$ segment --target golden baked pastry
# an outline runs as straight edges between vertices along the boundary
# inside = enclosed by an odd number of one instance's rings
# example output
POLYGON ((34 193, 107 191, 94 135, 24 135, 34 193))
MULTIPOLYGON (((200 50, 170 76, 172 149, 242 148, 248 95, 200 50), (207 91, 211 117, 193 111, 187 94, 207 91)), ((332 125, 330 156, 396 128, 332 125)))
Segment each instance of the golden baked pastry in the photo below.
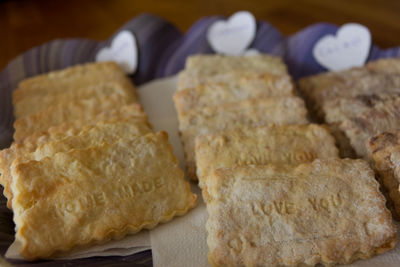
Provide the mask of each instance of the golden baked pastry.
POLYGON ((329 72, 300 79, 299 84, 300 91, 301 91, 311 112, 320 121, 324 118, 324 113, 322 107, 327 101, 338 97, 343 98, 350 97, 362 94, 391 93, 399 94, 400 82, 400 72, 391 73, 379 68, 371 69, 367 67, 359 67, 337 72, 329 72))
MULTIPOLYGON (((64 123, 59 126, 49 128, 48 130, 41 132, 37 132, 23 140, 23 142, 14 142, 10 148, 1 150, 0 153, 0 173, 3 173, 0 177, 0 184, 2 184, 4 188, 3 194, 10 200, 12 197, 12 193, 9 184, 9 179, 6 179, 10 167, 15 158, 19 156, 33 152, 40 146, 48 142, 62 139, 67 136, 76 135, 82 130, 92 128, 97 122, 104 123, 110 123, 127 120, 133 123, 138 122, 147 123, 147 116, 145 115, 141 106, 136 104, 124 106, 118 109, 105 111, 99 114, 96 118, 91 121, 82 120, 82 119, 74 121, 70 123, 64 123)), ((7 206, 11 209, 11 201, 8 201, 7 206)))
POLYGON ((103 143, 113 143, 117 141, 121 138, 128 140, 148 133, 152 131, 151 126, 145 121, 140 121, 126 120, 124 121, 100 122, 93 126, 84 127, 77 135, 69 135, 62 139, 48 140, 48 143, 42 143, 36 150, 31 153, 23 149, 11 149, 0 152, 0 170, 2 174, 0 181, 4 188, 4 194, 8 199, 7 205, 11 208, 11 202, 13 195, 10 189, 12 178, 10 171, 10 166, 14 160, 18 160, 19 163, 31 160, 40 160, 45 157, 50 157, 59 152, 67 152, 72 149, 81 149, 100 145, 103 143))
POLYGON ((21 243, 20 254, 27 260, 49 257, 60 251, 65 251, 77 246, 104 242, 114 238, 121 238, 126 235, 135 233, 143 229, 151 229, 159 223, 169 221, 175 216, 184 214, 196 205, 197 199, 195 194, 191 193, 189 184, 184 179, 165 132, 150 134, 131 140, 122 140, 113 144, 104 143, 100 146, 83 149, 76 149, 56 154, 52 157, 13 165, 12 173, 13 177, 12 189, 14 193, 13 205, 16 228, 16 241, 21 243))
POLYGON ((118 94, 114 94, 103 98, 95 98, 95 97, 88 99, 72 101, 55 106, 51 106, 48 108, 32 115, 17 119, 14 124, 15 131, 14 136, 14 140, 18 142, 30 135, 36 132, 44 131, 53 126, 59 125, 63 123, 72 123, 79 120, 88 122, 89 121, 95 120, 96 116, 105 111, 119 108, 123 105, 130 104, 130 101, 118 94))
POLYGON ((396 241, 396 228, 392 221, 391 214, 385 206, 385 199, 381 193, 373 172, 364 160, 334 159, 320 160, 318 159, 311 163, 304 163, 297 167, 272 165, 256 166, 247 166, 217 169, 212 175, 207 185, 206 196, 209 219, 206 226, 208 231, 209 261, 214 266, 313 266, 319 263, 326 265, 350 263, 358 259, 365 259, 393 248, 396 241))
POLYGON ((264 74, 287 75, 287 68, 280 57, 263 54, 258 55, 246 56, 240 56, 210 55, 195 55, 191 56, 186 60, 185 71, 181 72, 178 79, 178 90, 182 89, 193 88, 207 81, 218 82, 224 82, 229 83, 237 77, 260 74, 264 74))
POLYGON ((385 132, 371 138, 367 144, 369 158, 372 162, 379 176, 380 181, 388 193, 391 203, 393 206, 393 214, 396 219, 400 220, 400 133, 398 130, 391 132, 385 132))
POLYGON ((212 55, 208 54, 200 54, 196 55, 192 55, 186 59, 185 69, 189 71, 196 71, 199 75, 204 76, 235 70, 242 71, 247 71, 268 73, 275 74, 287 74, 287 69, 281 57, 272 55, 262 54, 242 56, 230 56, 215 54, 212 55))
POLYGON ((298 165, 304 162, 311 162, 317 158, 338 158, 338 152, 334 139, 326 129, 316 124, 310 124, 306 125, 272 125, 255 128, 240 128, 229 131, 221 132, 214 134, 198 136, 195 140, 195 147, 196 169, 200 187, 206 184, 210 174, 217 168, 228 168, 237 166, 252 165, 279 164, 298 165))
POLYGON ((332 135, 334 135, 340 150, 341 157, 348 157, 352 158, 356 157, 356 154, 351 146, 350 141, 345 132, 341 128, 341 124, 347 119, 351 120, 361 116, 365 112, 369 112, 375 109, 375 106, 385 105, 383 103, 387 101, 392 101, 397 98, 400 98, 400 87, 397 94, 396 92, 388 93, 381 93, 363 94, 352 97, 340 98, 336 98, 326 101, 322 107, 322 109, 325 115, 325 120, 329 125, 332 135))
POLYGON ((14 110, 15 119, 34 114, 51 106, 59 105, 64 103, 73 102, 85 99, 94 98, 103 98, 115 94, 117 94, 126 99, 128 103, 136 102, 137 100, 135 91, 132 85, 126 86, 127 85, 116 82, 106 82, 90 85, 76 86, 76 90, 54 91, 46 95, 40 95, 23 99, 15 103, 14 110))
MULTIPOLYGON (((94 125, 99 122, 112 122, 122 120, 127 120, 148 122, 148 117, 144 112, 142 106, 138 104, 131 105, 125 105, 117 109, 106 110, 98 114, 94 119, 90 121, 86 121, 85 119, 78 119, 72 122, 67 123, 65 122, 57 126, 53 126, 49 128, 44 131, 36 132, 29 136, 24 139, 23 142, 15 142, 10 146, 16 145, 21 146, 31 152, 35 150, 38 145, 45 143, 50 140, 62 139, 66 136, 70 135, 74 135, 80 132, 83 127, 90 127, 94 125)), ((0 153, 1 156, 1 150, 0 153)))
POLYGON ((60 140, 51 141, 40 146, 33 153, 25 155, 25 157, 30 159, 39 160, 47 156, 51 156, 59 152, 66 152, 72 149, 85 148, 100 145, 105 142, 110 144, 115 142, 120 139, 129 140, 146 134, 152 132, 152 128, 147 122, 139 121, 136 122, 132 121, 119 121, 108 123, 100 122, 91 127, 87 127, 81 131, 78 135, 68 136, 60 140))
POLYGON ((194 88, 178 90, 174 95, 174 99, 176 110, 180 113, 186 112, 194 108, 218 105, 231 102, 235 102, 251 98, 258 98, 280 96, 294 96, 294 88, 290 76, 286 75, 259 74, 255 73, 252 75, 243 75, 235 78, 227 83, 223 82, 210 82, 206 84, 200 85, 194 88))
POLYGON ((400 60, 397 56, 397 58, 385 58, 374 61, 368 62, 365 66, 370 70, 376 72, 384 72, 388 73, 399 74, 400 72, 400 60))
POLYGON ((330 124, 340 122, 348 118, 354 117, 359 115, 373 108, 377 105, 383 102, 388 101, 392 101, 393 99, 400 98, 400 86, 396 93, 395 89, 390 93, 380 92, 382 93, 363 94, 357 95, 353 97, 340 98, 336 98, 326 101, 322 107, 325 115, 325 121, 330 124))
POLYGON ((265 98, 244 100, 239 102, 224 104, 217 106, 193 109, 186 113, 178 114, 179 124, 179 128, 184 148, 186 165, 189 177, 197 181, 196 177, 194 151, 195 147, 194 140, 196 136, 237 128, 262 126, 274 123, 277 124, 304 124, 308 123, 307 117, 307 111, 301 98, 295 97, 281 97, 279 98, 265 98))
POLYGON ((96 62, 73 66, 65 69, 35 76, 24 80, 20 83, 18 88, 13 93, 13 101, 14 107, 22 99, 47 95, 52 94, 56 94, 60 92, 71 91, 79 91, 81 87, 110 82, 116 82, 127 88, 131 88, 129 91, 135 92, 135 88, 132 83, 119 66, 114 62, 96 62))
POLYGON ((229 70, 222 72, 213 73, 206 76, 200 76, 197 72, 189 70, 183 70, 178 74, 178 78, 177 91, 188 89, 195 88, 199 86, 206 85, 221 83, 231 86, 236 87, 241 84, 245 83, 254 84, 260 84, 260 86, 266 86, 261 84, 266 78, 268 83, 269 83, 275 79, 270 80, 266 77, 281 77, 282 79, 277 80, 276 85, 281 88, 288 81, 292 81, 289 75, 285 73, 279 74, 274 74, 267 72, 244 70, 229 70))
POLYGON ((395 98, 384 101, 379 102, 372 107, 366 110, 357 116, 353 116, 343 121, 339 124, 340 129, 344 132, 349 139, 352 146, 359 157, 367 158, 366 142, 373 136, 386 131, 391 131, 399 128, 400 122, 400 115, 399 111, 400 105, 400 97, 395 98))

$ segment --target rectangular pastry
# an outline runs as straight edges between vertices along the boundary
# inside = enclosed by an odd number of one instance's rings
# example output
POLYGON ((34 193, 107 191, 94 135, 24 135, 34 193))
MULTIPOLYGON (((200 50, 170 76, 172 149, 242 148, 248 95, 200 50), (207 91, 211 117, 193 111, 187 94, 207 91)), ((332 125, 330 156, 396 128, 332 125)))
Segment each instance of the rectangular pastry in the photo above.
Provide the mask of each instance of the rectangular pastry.
POLYGON ((132 83, 119 66, 114 62, 99 62, 97 63, 88 63, 86 64, 73 66, 68 68, 32 77, 24 80, 20 83, 18 88, 13 93, 13 102, 14 106, 22 99, 52 94, 56 94, 60 92, 71 91, 79 91, 79 88, 107 82, 116 82, 127 88, 131 88, 128 90, 134 92, 135 88, 132 83))
POLYGON ((307 113, 303 100, 297 97, 281 97, 279 98, 267 98, 243 100, 243 101, 196 109, 193 109, 186 113, 178 114, 179 124, 179 128, 184 148, 186 163, 188 174, 192 179, 196 180, 195 161, 195 147, 194 140, 196 136, 206 134, 215 133, 219 131, 228 130, 236 128, 264 126, 270 124, 308 124, 307 113))
POLYGON ((60 251, 66 251, 78 246, 102 243, 112 239, 119 239, 128 234, 133 234, 141 230, 154 228, 157 224, 169 221, 175 216, 182 215, 197 204, 197 196, 190 191, 190 186, 184 179, 165 132, 153 133, 131 140, 121 140, 113 144, 104 143, 100 146, 83 149, 76 149, 55 154, 52 158, 47 157, 40 160, 14 164, 12 171, 13 178, 12 189, 14 196, 13 200, 14 218, 16 225, 16 241, 21 244, 20 254, 27 260, 50 257, 60 251))
POLYGON ((114 143, 120 139, 129 140, 146 134, 152 132, 152 127, 146 122, 140 121, 134 122, 136 121, 128 121, 100 122, 93 126, 84 128, 78 135, 67 136, 60 140, 51 141, 40 146, 32 153, 22 156, 23 159, 39 160, 44 157, 51 156, 59 152, 66 152, 72 149, 87 148, 87 147, 98 146, 105 142, 110 144, 114 143))
POLYGON ((400 115, 399 111, 400 105, 400 98, 394 98, 388 100, 376 103, 374 106, 356 116, 351 117, 342 121, 339 125, 340 128, 350 140, 350 143, 358 156, 367 159, 367 155, 366 142, 368 142, 369 138, 382 132, 399 129, 400 121, 400 115))
POLYGON ((14 104, 14 114, 16 119, 36 113, 47 108, 65 103, 77 101, 85 99, 96 98, 103 98, 115 94, 117 94, 126 99, 129 104, 137 101, 135 89, 133 91, 131 85, 127 86, 117 82, 104 82, 102 83, 97 83, 92 85, 76 86, 76 90, 54 91, 46 95, 39 95, 23 99, 14 104))
POLYGON ((216 84, 220 83, 235 87, 240 86, 244 84, 247 86, 251 85, 255 85, 266 86, 261 84, 266 83, 272 86, 282 87, 292 86, 291 81, 291 77, 287 74, 273 74, 266 72, 256 72, 246 71, 232 70, 220 73, 216 73, 211 75, 204 76, 200 76, 195 73, 191 71, 184 70, 179 73, 178 78, 178 84, 177 91, 194 88, 204 85, 216 84))
POLYGON ((204 76, 211 74, 220 73, 234 70, 269 73, 274 74, 287 74, 287 68, 281 57, 272 55, 264 54, 237 56, 230 56, 215 54, 200 54, 198 55, 193 55, 187 58, 185 66, 185 69, 189 71, 193 71, 204 76))
POLYGON ((335 138, 340 149, 340 153, 341 157, 355 158, 356 154, 351 145, 350 141, 345 132, 344 133, 340 126, 345 120, 351 120, 360 116, 365 112, 368 112, 372 110, 377 106, 381 105, 386 101, 392 101, 392 100, 400 97, 400 88, 398 94, 392 93, 381 93, 363 94, 345 98, 336 98, 326 101, 322 107, 322 109, 325 115, 325 120, 329 125, 332 134, 335 138))
MULTIPOLYGON (((92 128, 97 122, 102 123, 110 123, 127 120, 133 123, 140 122, 144 124, 148 124, 147 116, 145 115, 141 106, 136 104, 134 105, 130 105, 124 106, 118 109, 105 111, 101 113, 93 120, 89 122, 86 120, 79 119, 71 123, 64 123, 58 126, 49 128, 49 129, 43 132, 37 132, 23 140, 23 142, 15 142, 7 149, 0 150, 0 173, 4 173, 9 172, 9 168, 16 157, 33 152, 40 146, 48 142, 62 139, 67 136, 76 135, 82 130, 92 128)), ((9 199, 12 197, 12 193, 5 177, 7 175, 0 175, 0 182, 4 188, 3 194, 9 199)), ((12 204, 9 200, 7 204, 10 209, 12 204)))
POLYGON ((400 148, 400 132, 399 130, 391 132, 385 132, 371 138, 367 144, 368 154, 369 158, 372 162, 379 176, 381 183, 388 193, 390 201, 393 207, 393 214, 396 219, 400 220, 400 148))
POLYGON ((400 72, 400 58, 399 57, 395 58, 385 58, 374 61, 368 62, 365 66, 370 70, 374 72, 384 72, 388 73, 399 74, 400 72))
POLYGON ((188 57, 186 62, 185 71, 179 75, 178 84, 178 89, 193 88, 207 80, 220 81, 228 81, 235 78, 235 76, 249 75, 253 75, 257 73, 266 73, 278 75, 287 75, 287 68, 281 58, 277 56, 262 54, 257 55, 245 56, 206 55, 196 55, 188 57))
POLYGON ((325 121, 330 124, 340 122, 348 118, 354 117, 374 108, 377 105, 379 105, 386 101, 391 101, 394 99, 400 98, 400 86, 397 92, 393 92, 389 93, 381 92, 368 94, 364 94, 356 95, 352 97, 340 98, 336 98, 326 101, 322 107, 325 115, 325 121))
POLYGON ((252 165, 278 164, 297 165, 306 162, 311 162, 317 158, 338 158, 338 152, 334 139, 326 129, 316 124, 309 124, 307 125, 272 125, 254 128, 240 128, 208 135, 204 135, 196 137, 195 144, 196 169, 200 187, 206 184, 210 174, 216 169, 221 168, 228 168, 237 166, 252 165))
POLYGON ((362 94, 387 93, 391 93, 400 94, 400 73, 390 73, 383 71, 373 71, 365 67, 362 68, 358 67, 347 70, 336 72, 329 72, 304 78, 299 81, 299 88, 306 101, 307 105, 318 120, 322 120, 324 116, 322 108, 326 101, 339 97, 341 98, 354 96, 362 94))
POLYGON ((223 82, 206 83, 193 88, 178 90, 174 95, 174 102, 178 113, 186 112, 194 108, 197 108, 209 106, 216 106, 221 104, 243 100, 251 98, 257 98, 281 96, 294 96, 294 88, 289 75, 283 75, 259 74, 255 73, 252 75, 245 75, 237 77, 227 83, 223 82))
POLYGON ((1 183, 4 188, 4 194, 8 199, 8 205, 11 209, 11 202, 13 195, 10 189, 12 178, 10 171, 11 164, 16 159, 20 162, 25 162, 31 160, 40 160, 45 157, 50 157, 59 152, 67 152, 72 149, 81 149, 93 146, 98 146, 105 142, 108 143, 113 143, 117 141, 121 138, 128 140, 138 136, 146 134, 152 131, 151 126, 145 121, 124 120, 126 121, 100 122, 93 126, 84 127, 77 135, 71 135, 59 140, 50 140, 46 143, 42 143, 36 150, 29 153, 25 150, 21 149, 13 149, 5 150, 0 152, 0 161, 1 183))
POLYGON ((211 266, 313 266, 319 263, 326 265, 347 264, 359 259, 365 259, 393 248, 396 242, 396 228, 392 221, 391 215, 385 204, 385 200, 374 177, 374 173, 364 160, 334 159, 322 160, 318 159, 311 163, 305 163, 296 167, 271 165, 257 166, 247 166, 216 169, 207 185, 206 198, 209 217, 207 224, 209 252, 208 256, 211 266))
POLYGON ((56 106, 52 106, 37 113, 16 120, 14 124, 15 131, 14 136, 14 140, 18 142, 30 135, 36 132, 44 131, 53 126, 59 125, 63 123, 73 122, 79 120, 91 121, 96 119, 94 118, 104 111, 115 109, 127 104, 130 104, 128 99, 117 94, 113 94, 113 95, 101 98, 97 98, 95 97, 88 99, 72 101, 60 104, 56 106))
POLYGON ((82 119, 78 119, 72 122, 65 122, 57 126, 53 126, 49 128, 44 131, 37 132, 27 137, 21 142, 13 142, 13 145, 17 144, 24 147, 24 149, 29 149, 33 147, 33 151, 40 145, 47 142, 48 140, 52 140, 61 139, 69 135, 73 135, 79 133, 83 128, 87 127, 91 127, 99 122, 113 122, 123 120, 127 120, 148 122, 148 118, 140 104, 133 104, 131 105, 124 105, 119 108, 115 109, 105 110, 98 114, 93 120, 89 121, 82 119))

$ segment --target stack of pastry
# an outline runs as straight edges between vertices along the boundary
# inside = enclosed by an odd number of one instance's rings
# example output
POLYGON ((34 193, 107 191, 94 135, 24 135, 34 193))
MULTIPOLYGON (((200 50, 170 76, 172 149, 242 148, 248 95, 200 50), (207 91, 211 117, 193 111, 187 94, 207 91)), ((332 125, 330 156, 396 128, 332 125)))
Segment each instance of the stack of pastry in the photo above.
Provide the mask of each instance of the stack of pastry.
POLYGON ((338 72, 329 72, 304 78, 299 83, 300 90, 306 100, 307 105, 319 121, 324 121, 330 125, 334 132, 343 157, 361 157, 367 160, 367 151, 365 143, 371 137, 382 132, 397 128, 400 122, 400 116, 398 111, 400 100, 400 59, 381 59, 381 60, 370 62, 364 66, 338 72))
POLYGON ((309 123, 306 117, 306 110, 302 99, 296 96, 285 66, 279 57, 264 55, 232 57, 224 56, 199 55, 188 58, 184 72, 180 73, 178 88, 174 98, 189 176, 198 180, 206 202, 209 218, 207 223, 209 254, 209 261, 214 266, 286 266, 346 263, 386 251, 394 246, 396 232, 373 172, 366 162, 361 160, 340 159, 334 140, 327 127, 309 123))
POLYGON ((141 106, 137 102, 135 87, 116 64, 107 62, 81 65, 23 80, 13 94, 13 101, 16 121, 15 126, 14 142, 11 147, 0 152, 0 161, 1 183, 4 188, 4 194, 8 199, 8 207, 13 209, 16 228, 16 241, 20 244, 22 256, 26 259, 47 258, 77 246, 84 246, 105 241, 154 227, 159 223, 170 220, 174 216, 183 214, 196 205, 196 196, 191 193, 189 185, 184 179, 165 132, 154 133, 141 106))
POLYGON ((400 58, 389 58, 370 62, 363 67, 354 68, 338 72, 330 72, 305 78, 300 81, 300 88, 310 107, 318 116, 319 121, 325 120, 331 127, 336 134, 338 144, 341 149, 342 156, 353 157, 361 157, 369 161, 376 170, 384 189, 388 194, 389 205, 392 209, 395 218, 400 219, 400 178, 398 171, 400 164, 398 159, 400 114, 400 58))
POLYGON ((265 126, 273 123, 277 125, 302 124, 308 123, 306 110, 303 100, 295 95, 292 82, 285 66, 279 57, 266 55, 237 57, 215 56, 202 55, 189 57, 187 61, 185 70, 179 74, 178 90, 174 96, 174 100, 178 115, 180 133, 184 147, 185 157, 188 175, 194 180, 203 178, 196 175, 195 149, 195 140, 197 136, 216 133, 227 130, 265 126))

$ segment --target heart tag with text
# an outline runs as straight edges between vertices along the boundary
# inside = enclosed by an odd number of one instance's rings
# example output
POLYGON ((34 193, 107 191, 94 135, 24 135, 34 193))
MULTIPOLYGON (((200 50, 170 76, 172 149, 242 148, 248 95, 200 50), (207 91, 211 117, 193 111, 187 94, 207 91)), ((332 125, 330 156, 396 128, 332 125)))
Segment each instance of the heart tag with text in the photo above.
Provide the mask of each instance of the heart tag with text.
POLYGON ((136 39, 133 33, 129 31, 125 30, 120 32, 116 35, 111 43, 111 47, 105 47, 100 50, 99 51, 96 56, 96 61, 114 61, 123 69, 125 73, 129 74, 133 74, 136 72, 138 63, 138 51, 137 46, 136 39))
POLYGON ((365 26, 355 23, 348 23, 339 28, 335 36, 331 34, 324 36, 315 43, 313 50, 313 55, 318 63, 329 70, 336 71, 358 66, 363 66, 368 57, 371 45, 371 35, 369 30, 365 26))
POLYGON ((227 20, 219 20, 213 23, 209 28, 207 32, 207 39, 210 45, 215 52, 228 55, 239 55, 243 54, 255 38, 256 32, 256 21, 254 17, 250 12, 244 11, 239 11, 234 14, 227 20))

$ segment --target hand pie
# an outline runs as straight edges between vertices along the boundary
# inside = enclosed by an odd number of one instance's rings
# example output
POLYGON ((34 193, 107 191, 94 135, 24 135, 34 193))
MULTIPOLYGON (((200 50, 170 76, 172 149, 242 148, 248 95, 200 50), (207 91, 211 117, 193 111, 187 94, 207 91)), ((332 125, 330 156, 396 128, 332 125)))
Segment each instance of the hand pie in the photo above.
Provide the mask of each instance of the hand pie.
POLYGON ((361 160, 339 159, 317 160, 311 163, 305 163, 296 167, 273 165, 236 167, 217 169, 209 180, 206 199, 209 218, 206 226, 208 231, 209 260, 212 266, 313 266, 319 263, 326 265, 350 263, 357 259, 365 259, 393 248, 396 241, 396 228, 392 221, 391 215, 385 206, 385 200, 379 190, 379 185, 367 163, 361 160))
POLYGON ((400 72, 390 71, 384 70, 386 69, 381 67, 385 65, 390 61, 392 66, 396 60, 400 65, 400 60, 396 59, 390 59, 388 62, 386 58, 378 61, 369 63, 364 67, 358 67, 347 70, 336 72, 329 72, 307 77, 300 80, 299 85, 300 90, 305 98, 307 105, 311 110, 310 114, 316 114, 317 119, 322 120, 324 116, 322 107, 327 101, 338 97, 343 98, 351 97, 362 94, 387 93, 398 93, 400 86, 400 72))
POLYGON ((121 238, 126 235, 135 233, 143 229, 151 229, 159 223, 170 221, 174 216, 185 214, 188 210, 196 205, 196 195, 191 193, 189 184, 184 181, 182 172, 168 142, 167 133, 161 132, 156 134, 150 134, 130 140, 121 140, 113 144, 104 143, 100 146, 57 153, 51 158, 47 157, 40 160, 14 164, 12 170, 13 180, 12 184, 14 217, 16 225, 16 241, 21 243, 20 254, 26 259, 48 258, 59 251, 65 251, 77 246, 101 243, 114 238, 121 238))
POLYGON ((273 98, 250 99, 234 103, 224 104, 217 106, 194 109, 182 114, 178 114, 180 132, 184 147, 185 157, 188 174, 192 179, 196 180, 194 151, 195 147, 194 140, 196 136, 237 128, 262 126, 270 124, 304 124, 308 123, 306 116, 307 112, 302 99, 297 97, 279 97, 273 98))
MULTIPOLYGON (((24 139, 23 142, 15 142, 7 149, 0 150, 0 174, 1 172, 0 181, 4 188, 3 194, 9 199, 12 199, 12 194, 9 184, 10 178, 6 178, 10 172, 9 169, 14 159, 19 156, 33 152, 41 145, 51 141, 60 140, 67 136, 76 135, 82 130, 92 128, 97 122, 104 123, 110 123, 127 120, 133 123, 136 122, 148 123, 147 118, 140 105, 134 104, 136 105, 127 105, 117 109, 104 111, 98 115, 91 121, 79 119, 69 123, 64 123, 58 126, 52 127, 42 132, 37 132, 24 139)), ((11 209, 11 202, 8 201, 7 206, 11 209)))
POLYGON ((358 115, 342 121, 339 126, 349 139, 351 144, 358 156, 367 159, 367 155, 366 142, 368 142, 369 138, 382 132, 399 129, 400 121, 400 115, 399 111, 400 105, 400 96, 386 101, 380 102, 369 109, 358 115))
POLYGON ((27 153, 27 151, 16 150, 12 150, 9 152, 17 152, 10 156, 8 160, 4 160, 3 155, 7 155, 7 152, 0 152, 2 154, 0 158, 0 170, 2 174, 1 181, 4 188, 4 194, 8 199, 8 206, 11 207, 11 202, 13 195, 10 189, 12 178, 10 171, 11 162, 17 158, 19 163, 31 160, 40 160, 45 157, 50 157, 59 152, 67 152, 72 149, 81 149, 93 146, 98 146, 105 142, 108 143, 113 143, 117 141, 121 138, 127 139, 131 139, 137 136, 146 134, 153 131, 148 123, 141 121, 134 122, 136 121, 128 120, 130 121, 108 122, 100 122, 93 126, 88 126, 82 129, 82 130, 79 134, 67 136, 60 140, 53 140, 38 146, 36 150, 31 153, 27 153))
POLYGON ((385 58, 374 61, 369 62, 365 65, 370 70, 374 72, 382 72, 395 74, 399 74, 400 72, 400 59, 395 57, 396 58, 385 58))
POLYGON ((176 110, 180 113, 188 112, 192 109, 209 106, 215 106, 226 103, 235 102, 251 98, 258 98, 280 96, 294 96, 294 91, 290 76, 286 75, 259 74, 255 73, 251 75, 249 74, 239 75, 234 77, 228 82, 209 82, 198 86, 194 88, 179 90, 174 94, 174 99, 176 110))
POLYGON ((178 90, 192 88, 209 81, 230 83, 239 77, 246 76, 253 76, 259 74, 288 75, 287 68, 280 57, 262 54, 261 55, 245 56, 234 56, 236 57, 220 55, 196 55, 188 57, 186 62, 185 71, 181 72, 178 79, 178 90))
POLYGON ((14 136, 14 140, 18 142, 35 132, 44 131, 53 126, 59 125, 63 123, 72 123, 79 120, 88 122, 94 120, 101 112, 118 108, 123 105, 130 104, 129 100, 117 94, 113 94, 113 95, 98 99, 94 97, 89 99, 73 101, 50 107, 37 113, 16 120, 14 124, 15 131, 14 136))
POLYGON ((185 70, 197 72, 200 76, 205 76, 234 70, 243 71, 259 72, 275 74, 287 74, 287 69, 281 58, 277 56, 262 54, 247 56, 236 56, 214 55, 202 54, 204 55, 196 55, 190 56, 186 61, 185 70))
POLYGON ((118 83, 125 88, 130 88, 129 91, 134 92, 135 88, 132 83, 119 66, 114 62, 99 62, 95 63, 89 63, 81 65, 78 65, 64 69, 32 77, 24 80, 20 83, 18 88, 13 93, 13 101, 14 107, 22 99, 37 97, 39 96, 52 95, 68 91, 79 91, 83 87, 110 82, 114 82, 118 83))
POLYGON ((54 91, 46 95, 40 95, 23 99, 17 102, 14 106, 14 113, 16 119, 26 116, 31 115, 48 108, 51 106, 62 105, 63 103, 74 102, 81 100, 93 98, 101 99, 114 94, 120 95, 123 98, 129 103, 137 102, 136 93, 132 85, 122 84, 115 82, 106 82, 98 84, 81 86, 77 86, 76 90, 54 91))
POLYGON ((330 124, 335 123, 341 122, 349 118, 355 117, 374 108, 374 107, 383 103, 387 101, 392 101, 395 99, 400 98, 400 87, 397 89, 393 89, 393 92, 389 93, 379 93, 365 94, 357 95, 353 97, 340 98, 336 98, 326 101, 323 107, 322 106, 325 116, 325 121, 330 124))
MULTIPOLYGON (((326 101, 322 108, 325 114, 325 120, 329 125, 332 135, 334 135, 342 157, 356 158, 356 154, 353 148, 352 148, 350 139, 342 129, 341 124, 350 124, 345 120, 357 120, 357 118, 362 117, 362 113, 372 114, 374 110, 380 110, 379 106, 385 106, 385 103, 395 101, 400 98, 400 87, 397 94, 393 93, 378 93, 358 95, 354 97, 340 98, 336 98, 326 101)), ((364 148, 360 148, 358 153, 364 153, 360 152, 364 148)), ((357 146, 363 146, 362 144, 357 146)))
POLYGON ((385 132, 371 138, 367 144, 369 158, 372 162, 374 167, 379 175, 379 179, 389 195, 389 200, 393 206, 393 214, 396 219, 400 219, 400 141, 400 131, 394 131, 392 132, 385 132))
POLYGON ((338 150, 335 146, 334 140, 327 130, 322 127, 315 124, 309 124, 307 125, 271 125, 263 127, 253 128, 240 128, 215 134, 205 135, 196 137, 195 144, 196 168, 200 187, 206 184, 210 174, 214 170, 222 167, 227 168, 246 165, 283 164, 292 165, 298 165, 305 162, 311 162, 317 158, 338 158, 338 150))

